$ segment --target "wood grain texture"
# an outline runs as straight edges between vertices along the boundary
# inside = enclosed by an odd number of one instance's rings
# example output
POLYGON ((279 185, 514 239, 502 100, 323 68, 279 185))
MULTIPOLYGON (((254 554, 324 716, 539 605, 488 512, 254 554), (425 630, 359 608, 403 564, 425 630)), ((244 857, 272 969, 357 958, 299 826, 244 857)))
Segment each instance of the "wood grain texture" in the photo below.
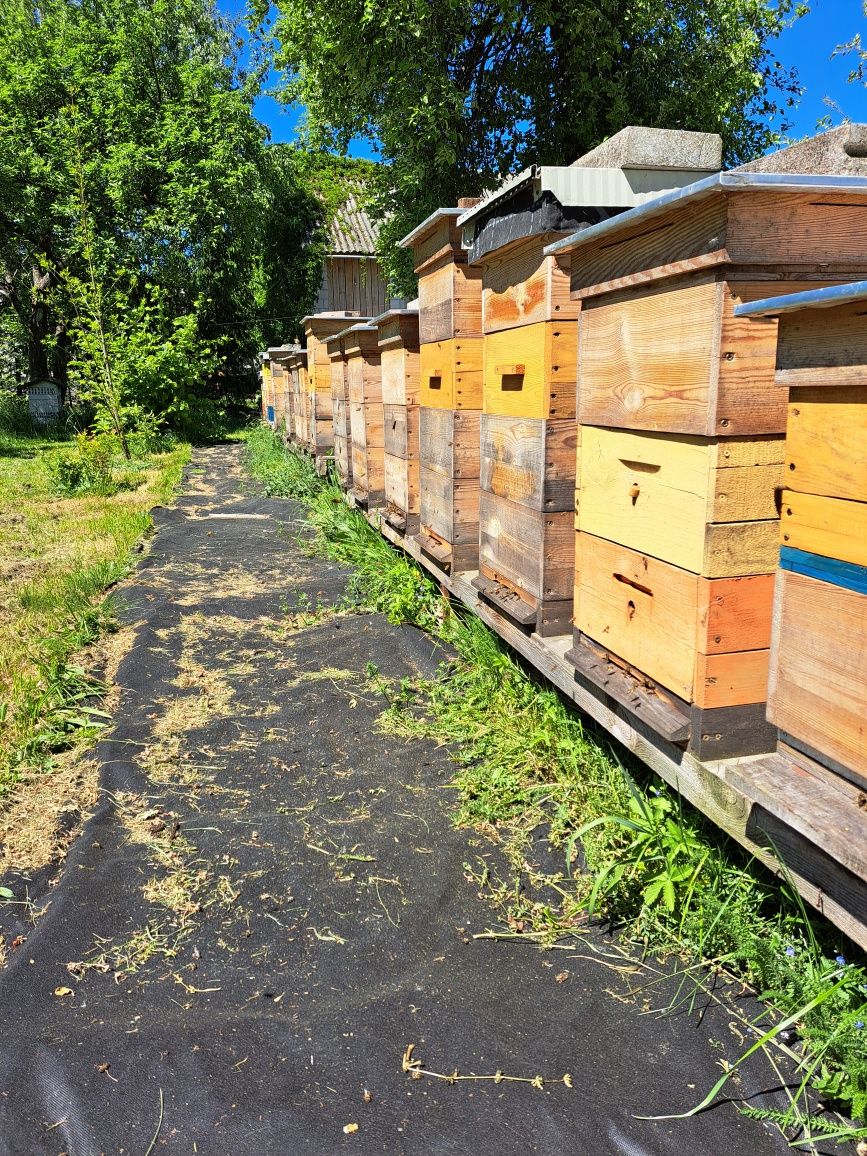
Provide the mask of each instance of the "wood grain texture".
MULTIPOLYGON (((786 386, 867 386, 867 310, 863 301, 828 309, 807 310, 782 316, 779 322, 777 354, 777 383, 786 386)), ((765 324, 757 320, 755 324, 765 324)))
POLYGON ((800 573, 862 593, 867 594, 867 566, 859 566, 833 559, 782 546, 780 552, 780 567, 800 573))
POLYGON ((482 404, 483 368, 482 338, 455 339, 424 344, 420 347, 420 404, 428 408, 481 410, 482 404))
POLYGON ((386 452, 393 456, 418 461, 419 453, 419 410, 417 406, 383 405, 384 427, 384 445, 386 452))
POLYGON ((538 602, 546 600, 569 601, 573 594, 575 536, 570 513, 544 513, 481 490, 479 507, 479 559, 483 574, 509 585, 538 602))
POLYGON ((867 199, 841 191, 820 193, 746 189, 729 193, 727 246, 732 261, 748 264, 766 264, 782 266, 815 265, 840 270, 865 268, 864 236, 867 229, 867 199))
POLYGON ((576 413, 578 321, 554 321, 489 333, 484 339, 484 391, 483 408, 485 413, 532 418, 574 418, 576 413))
POLYGON ((545 234, 532 237, 514 245, 502 255, 496 253, 483 263, 482 280, 482 320, 485 333, 552 320, 575 320, 580 313, 580 303, 570 299, 569 257, 543 256, 543 248, 557 235, 545 234))
POLYGON ((646 280, 660 272, 670 275, 673 267, 679 272, 683 271, 683 263, 711 255, 715 263, 727 259, 727 214, 724 196, 720 195, 696 205, 675 206, 667 213, 652 220, 625 226, 600 238, 594 244, 585 246, 573 256, 571 272, 571 293, 573 297, 593 297, 612 288, 611 283, 633 282, 637 279, 646 280))
POLYGON ((557 512, 574 509, 575 477, 579 431, 573 419, 555 419, 548 421, 483 414, 480 423, 481 456, 480 479, 482 488, 496 495, 540 511, 557 512))
POLYGON ((867 767, 867 596, 795 572, 780 570, 777 581, 777 610, 773 636, 768 715, 775 725, 825 755, 864 775, 867 767))
POLYGON ((585 532, 612 540, 706 577, 734 577, 771 572, 777 563, 777 493, 782 474, 783 439, 771 437, 719 440, 602 429, 582 425, 581 445, 579 527, 585 532))
MULTIPOLYGON (((785 428, 785 400, 775 382, 776 336, 775 322, 762 326, 734 316, 734 306, 767 293, 767 283, 735 282, 700 278, 688 283, 668 283, 606 297, 586 307, 580 322, 579 359, 580 396, 579 409, 581 423, 712 436, 730 436, 782 432, 785 428)), ((793 293, 804 286, 793 282, 785 290, 793 293)))
POLYGON ((454 547, 462 546, 461 561, 465 563, 478 555, 479 476, 479 414, 474 412, 433 410, 422 407, 419 414, 420 448, 420 519, 422 531, 429 529, 444 542, 454 547))
POLYGON ((861 566, 867 565, 867 502, 838 499, 785 490, 782 497, 781 534, 783 545, 861 566))
POLYGON ((417 350, 408 349, 402 345, 393 345, 384 349, 380 342, 381 358, 382 392, 383 402, 387 404, 418 404, 420 389, 420 356, 417 350))
POLYGON ((709 580, 643 554, 587 534, 577 534, 575 564, 575 627, 628 664, 688 702, 693 701, 704 707, 738 705, 764 700, 773 595, 773 576, 709 580))
POLYGON ((461 337, 480 337, 482 333, 482 288, 481 269, 456 262, 446 255, 443 260, 425 271, 419 278, 419 338, 421 344, 461 337))
POLYGON ((466 260, 466 254, 462 247, 461 230, 456 226, 457 214, 437 218, 417 240, 413 247, 413 259, 415 272, 418 273, 430 262, 447 258, 455 260, 466 260))
POLYGON ((801 388, 792 391, 788 412, 785 479, 789 488, 797 492, 860 501, 867 500, 867 384, 861 386, 801 388))

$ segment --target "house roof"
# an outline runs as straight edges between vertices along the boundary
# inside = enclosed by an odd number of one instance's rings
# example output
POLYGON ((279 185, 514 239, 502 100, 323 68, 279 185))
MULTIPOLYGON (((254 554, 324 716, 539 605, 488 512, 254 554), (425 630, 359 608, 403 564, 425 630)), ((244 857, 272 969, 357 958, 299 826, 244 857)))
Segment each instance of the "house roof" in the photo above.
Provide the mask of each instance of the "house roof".
POLYGON ((328 254, 337 256, 348 255, 374 255, 379 230, 377 225, 372 222, 368 214, 360 205, 355 193, 350 192, 341 208, 337 210, 328 227, 328 254))

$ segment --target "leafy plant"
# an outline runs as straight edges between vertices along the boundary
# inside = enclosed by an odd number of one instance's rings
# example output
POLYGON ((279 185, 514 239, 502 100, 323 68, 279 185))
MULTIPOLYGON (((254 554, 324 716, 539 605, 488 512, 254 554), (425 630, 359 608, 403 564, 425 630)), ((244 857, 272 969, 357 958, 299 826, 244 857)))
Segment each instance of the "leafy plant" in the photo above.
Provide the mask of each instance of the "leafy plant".
POLYGON ((650 911, 661 903, 669 913, 688 902, 710 853, 700 834, 686 823, 680 806, 673 803, 665 791, 655 788, 650 796, 641 793, 627 771, 621 768, 630 794, 627 814, 602 815, 583 825, 570 840, 570 847, 595 827, 612 824, 627 832, 627 840, 615 859, 598 872, 588 902, 589 912, 594 913, 600 895, 610 896, 620 887, 636 887, 640 893, 642 906, 650 911))

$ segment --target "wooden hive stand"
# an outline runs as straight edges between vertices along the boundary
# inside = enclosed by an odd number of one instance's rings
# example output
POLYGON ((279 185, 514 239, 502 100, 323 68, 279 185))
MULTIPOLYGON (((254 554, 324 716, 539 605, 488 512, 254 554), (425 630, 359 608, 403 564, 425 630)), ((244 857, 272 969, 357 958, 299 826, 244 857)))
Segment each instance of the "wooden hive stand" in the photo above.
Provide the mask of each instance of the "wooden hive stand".
POLYGON ((357 505, 370 512, 382 507, 384 500, 384 440, 380 350, 378 343, 378 331, 375 325, 359 323, 342 331, 348 385, 352 467, 351 494, 357 505))
POLYGON ((352 461, 348 373, 343 330, 326 339, 326 348, 330 363, 331 393, 335 467, 341 486, 346 490, 351 489, 352 475, 352 461))
POLYGON ((570 299, 569 257, 545 256, 544 249, 558 234, 545 233, 527 236, 487 253, 482 260, 483 372, 483 411, 480 421, 479 573, 473 583, 487 602, 525 630, 547 636, 567 633, 572 619, 574 572, 574 493, 578 433, 576 420, 578 303, 570 299))
POLYGON ((346 328, 349 324, 363 320, 356 311, 335 311, 309 315, 302 319, 306 342, 307 367, 303 385, 295 396, 301 412, 296 416, 297 440, 313 454, 318 472, 324 474, 333 453, 333 424, 331 392, 331 364, 326 345, 327 338, 346 328))
POLYGON ((419 364, 419 310, 413 309, 390 309, 376 319, 381 365, 384 435, 384 519, 401 534, 416 534, 419 529, 420 498, 419 489, 419 407, 420 387, 419 364))
POLYGON ((419 278, 420 398, 419 423, 419 528, 416 539, 423 551, 444 570, 454 572, 478 569, 479 444, 482 397, 481 269, 469 268, 456 221, 474 202, 468 200, 456 208, 439 208, 399 243, 413 252, 415 271, 419 278))
POLYGON ((776 736, 765 717, 773 590, 784 461, 785 399, 775 382, 776 321, 758 327, 735 308, 766 295, 771 284, 787 293, 851 277, 853 269, 867 270, 867 180, 856 178, 787 177, 736 173, 714 176, 551 245, 546 252, 571 254, 571 296, 581 304, 578 365, 581 442, 576 496, 577 524, 573 649, 568 654, 580 681, 621 702, 665 737, 708 761, 772 750, 776 736))

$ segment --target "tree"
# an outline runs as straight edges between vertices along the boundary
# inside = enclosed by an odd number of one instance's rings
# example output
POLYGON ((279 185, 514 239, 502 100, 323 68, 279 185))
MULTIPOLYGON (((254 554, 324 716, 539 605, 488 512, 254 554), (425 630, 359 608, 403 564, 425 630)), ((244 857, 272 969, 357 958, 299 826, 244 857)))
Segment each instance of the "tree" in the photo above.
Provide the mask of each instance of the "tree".
POLYGON ((137 404, 166 415, 174 424, 194 425, 206 404, 249 374, 259 343, 277 328, 284 335, 313 300, 319 278, 308 271, 301 247, 315 235, 322 215, 320 204, 301 180, 299 166, 268 146, 264 129, 251 114, 261 74, 240 71, 232 28, 203 0, 0 0, 0 272, 0 308, 15 318, 27 345, 29 376, 53 375, 64 382, 70 369, 85 383, 95 363, 87 334, 103 334, 97 345, 119 363, 111 376, 137 404))
POLYGON ((357 134, 376 142, 386 163, 375 203, 383 224, 383 258, 393 280, 407 286, 406 272, 392 242, 440 204, 454 204, 457 196, 476 195, 526 163, 566 164, 628 123, 720 132, 724 139, 727 164, 742 162, 766 149, 786 127, 784 113, 798 91, 795 76, 775 59, 770 46, 792 12, 792 0, 783 0, 772 10, 764 0, 441 0, 394 0, 376 5, 368 0, 283 0, 274 32, 279 44, 277 60, 287 76, 284 97, 304 103, 311 140, 341 149, 357 134))

